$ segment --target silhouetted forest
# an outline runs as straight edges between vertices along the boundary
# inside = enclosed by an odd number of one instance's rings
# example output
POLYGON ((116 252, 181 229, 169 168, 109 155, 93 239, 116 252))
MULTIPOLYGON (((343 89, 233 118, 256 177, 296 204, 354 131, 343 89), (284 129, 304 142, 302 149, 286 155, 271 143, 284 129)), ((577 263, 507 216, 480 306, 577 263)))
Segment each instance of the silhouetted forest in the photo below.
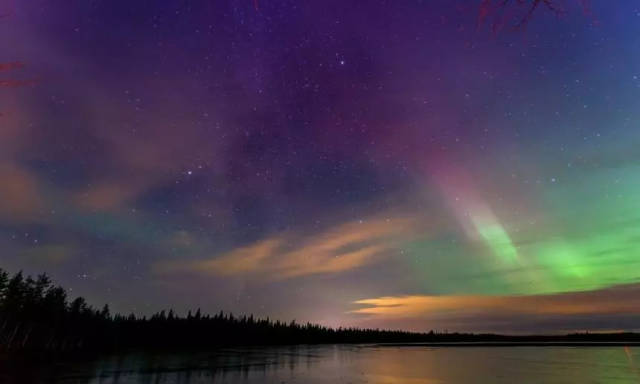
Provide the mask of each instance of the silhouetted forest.
POLYGON ((69 301, 66 290, 53 284, 47 275, 39 275, 35 279, 20 272, 10 277, 7 272, 0 270, 0 350, 15 350, 74 351, 89 349, 100 350, 139 348, 199 348, 223 345, 262 345, 318 343, 405 342, 415 340, 417 335, 408 332, 369 330, 346 328, 334 329, 312 324, 299 324, 294 321, 287 323, 248 316, 236 317, 232 314, 221 312, 215 315, 202 314, 200 310, 191 311, 185 316, 179 316, 172 310, 159 312, 149 317, 138 317, 134 315, 111 314, 107 304, 101 309, 91 307, 81 296, 69 301))
POLYGON ((51 283, 50 278, 43 274, 34 279, 19 272, 12 276, 0 268, 0 352, 17 351, 59 352, 96 351, 110 351, 128 349, 192 349, 234 345, 271 345, 294 344, 349 343, 427 343, 484 342, 640 341, 640 334, 579 334, 563 336, 510 336, 483 334, 440 333, 436 332, 418 333, 372 329, 340 328, 336 329, 308 323, 300 325, 294 321, 287 323, 248 316, 236 317, 232 314, 221 312, 213 316, 190 310, 186 316, 178 316, 172 310, 159 312, 149 317, 125 316, 118 314, 112 315, 107 304, 101 310, 90 306, 81 296, 69 301, 66 290, 51 283))

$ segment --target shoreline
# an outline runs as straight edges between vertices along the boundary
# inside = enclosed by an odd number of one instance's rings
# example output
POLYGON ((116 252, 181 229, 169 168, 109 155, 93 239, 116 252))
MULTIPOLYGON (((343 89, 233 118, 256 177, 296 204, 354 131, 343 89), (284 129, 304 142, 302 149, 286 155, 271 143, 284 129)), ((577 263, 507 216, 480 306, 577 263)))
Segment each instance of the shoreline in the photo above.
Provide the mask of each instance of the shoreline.
POLYGON ((480 341, 476 342, 427 342, 405 343, 378 343, 373 345, 377 347, 610 347, 614 346, 631 347, 640 347, 640 341, 603 341, 599 342, 595 341, 578 341, 574 342, 568 341, 550 341, 546 342, 542 341, 509 341, 501 342, 480 341))

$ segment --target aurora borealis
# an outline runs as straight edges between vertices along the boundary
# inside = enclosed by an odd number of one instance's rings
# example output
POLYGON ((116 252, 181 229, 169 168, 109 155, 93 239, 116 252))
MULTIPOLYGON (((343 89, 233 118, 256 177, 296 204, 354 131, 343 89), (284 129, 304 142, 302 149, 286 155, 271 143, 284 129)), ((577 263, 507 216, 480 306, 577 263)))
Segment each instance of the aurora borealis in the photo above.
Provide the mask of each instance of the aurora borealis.
POLYGON ((0 266, 11 271, 44 272, 98 306, 107 301, 114 310, 144 314, 169 306, 179 311, 199 307, 212 313, 221 310, 342 326, 513 332, 640 330, 640 7, 634 1, 591 1, 588 11, 581 1, 565 0, 561 16, 541 6, 523 28, 496 27, 496 15, 483 16, 482 0, 378 1, 203 1, 169 0, 146 2, 107 0, 58 2, 35 0, 4 2, 0 24, 0 266))

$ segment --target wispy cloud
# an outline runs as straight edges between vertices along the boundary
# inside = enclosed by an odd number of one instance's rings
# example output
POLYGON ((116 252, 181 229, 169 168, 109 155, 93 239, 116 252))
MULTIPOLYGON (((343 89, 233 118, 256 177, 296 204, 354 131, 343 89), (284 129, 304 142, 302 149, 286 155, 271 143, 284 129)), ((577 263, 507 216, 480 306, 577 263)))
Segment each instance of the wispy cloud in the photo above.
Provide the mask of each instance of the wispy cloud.
POLYGON ((459 296, 453 295, 433 296, 429 295, 389 296, 359 300, 353 303, 362 307, 352 311, 352 313, 367 315, 383 318, 422 318, 426 319, 437 316, 456 316, 476 314, 481 313, 499 315, 520 315, 524 314, 539 315, 591 315, 614 314, 640 314, 640 285, 626 285, 601 290, 545 295, 511 296, 483 296, 479 295, 459 296))
POLYGON ((0 163, 0 177, 3 181, 0 184, 0 219, 5 218, 14 221, 25 221, 32 220, 38 213, 42 206, 42 199, 39 192, 38 181, 29 171, 9 162, 0 163))
POLYGON ((91 212, 96 211, 101 211, 110 212, 115 211, 125 203, 133 199, 139 195, 145 186, 135 182, 103 182, 96 185, 93 185, 82 191, 75 200, 80 208, 91 212))
POLYGON ((221 276, 241 276, 252 275, 275 280, 320 274, 333 274, 355 269, 378 261, 385 253, 390 254, 399 240, 411 234, 414 222, 403 217, 393 219, 378 219, 361 222, 352 222, 336 226, 315 236, 303 236, 299 238, 290 232, 269 238, 254 244, 234 249, 226 253, 208 259, 189 262, 167 262, 156 265, 156 270, 164 273, 182 271, 221 276))

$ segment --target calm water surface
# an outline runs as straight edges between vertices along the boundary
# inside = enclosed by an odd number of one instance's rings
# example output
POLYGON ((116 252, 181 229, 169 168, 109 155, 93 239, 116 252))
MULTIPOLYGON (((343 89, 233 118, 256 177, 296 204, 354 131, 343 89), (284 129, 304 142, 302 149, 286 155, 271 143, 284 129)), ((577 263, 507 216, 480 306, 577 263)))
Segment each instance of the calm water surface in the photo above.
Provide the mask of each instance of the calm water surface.
POLYGON ((199 354, 168 354, 160 355, 136 354, 108 357, 91 361, 21 366, 0 359, 0 383, 150 383, 278 383, 319 383, 420 384, 443 383, 507 383, 511 384, 532 383, 640 383, 640 360, 640 348, 612 347, 583 348, 577 347, 517 347, 483 348, 448 347, 444 348, 421 347, 337 346, 319 346, 251 349, 231 349, 199 354))

